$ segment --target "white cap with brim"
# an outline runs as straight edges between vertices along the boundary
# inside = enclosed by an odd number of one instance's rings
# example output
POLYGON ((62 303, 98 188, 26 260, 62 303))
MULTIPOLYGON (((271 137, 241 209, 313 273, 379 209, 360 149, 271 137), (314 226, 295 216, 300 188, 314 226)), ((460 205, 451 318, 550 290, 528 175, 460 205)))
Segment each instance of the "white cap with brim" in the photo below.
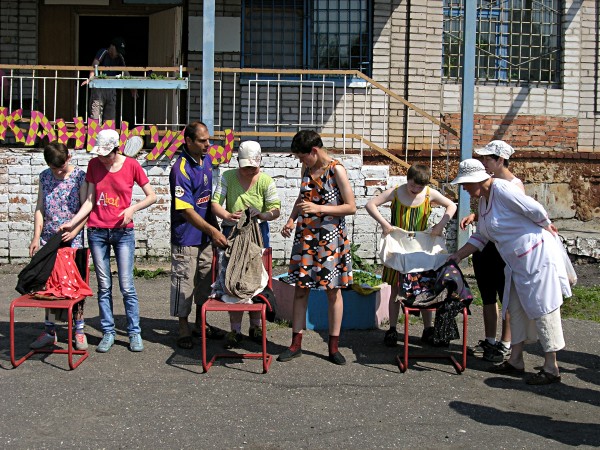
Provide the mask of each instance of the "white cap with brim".
POLYGON ((255 141, 245 141, 240 144, 238 151, 238 160, 240 168, 247 167, 251 167, 260 168, 261 158, 261 147, 259 143, 255 141))
POLYGON ((495 155, 501 157, 505 159, 509 159, 514 152, 514 148, 504 141, 500 140, 494 140, 489 143, 483 148, 475 149, 475 153, 482 156, 489 155, 495 155))
POLYGON ((490 178, 490 176, 481 162, 475 159, 466 159, 460 163, 457 176, 451 183, 452 184, 477 183, 478 182, 484 181, 490 178))
POLYGON ((106 129, 99 132, 96 138, 96 142, 94 147, 92 148, 91 153, 96 154, 100 156, 106 156, 111 153, 114 149, 119 147, 120 144, 119 139, 119 134, 114 130, 110 129, 106 129))

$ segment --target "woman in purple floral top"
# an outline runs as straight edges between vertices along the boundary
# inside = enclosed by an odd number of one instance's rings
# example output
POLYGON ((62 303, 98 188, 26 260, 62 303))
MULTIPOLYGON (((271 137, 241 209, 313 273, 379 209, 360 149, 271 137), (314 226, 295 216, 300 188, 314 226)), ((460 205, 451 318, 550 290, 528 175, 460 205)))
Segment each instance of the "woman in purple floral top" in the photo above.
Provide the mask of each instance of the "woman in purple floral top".
MULTIPOLYGON (((34 235, 29 248, 30 257, 37 252, 51 237, 59 231, 60 225, 72 219, 78 211, 87 194, 87 184, 85 180, 85 172, 70 164, 70 155, 66 145, 54 142, 44 147, 44 158, 49 167, 40 173, 37 204, 34 219, 34 235)), ((45 331, 34 341, 29 346, 34 349, 56 344, 55 318, 50 309, 46 309, 45 331)), ((79 350, 87 349, 88 345, 84 331, 83 300, 76 305, 75 318, 76 325, 75 342, 75 348, 79 350)), ((85 219, 72 232, 63 232, 62 241, 69 242, 72 247, 79 248, 83 247, 83 228, 85 224, 85 219)))

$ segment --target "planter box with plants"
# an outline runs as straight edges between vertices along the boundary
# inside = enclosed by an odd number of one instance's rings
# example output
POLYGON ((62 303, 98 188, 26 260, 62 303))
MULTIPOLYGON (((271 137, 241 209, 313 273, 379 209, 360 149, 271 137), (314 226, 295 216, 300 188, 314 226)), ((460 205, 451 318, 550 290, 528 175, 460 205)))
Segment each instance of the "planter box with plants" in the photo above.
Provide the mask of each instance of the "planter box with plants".
MULTIPOLYGON (((389 320, 388 307, 391 288, 387 283, 382 283, 380 278, 372 273, 354 270, 354 288, 343 289, 342 294, 344 306, 342 329, 370 329, 377 328, 382 322, 389 320)), ((311 289, 309 296, 306 317, 306 329, 319 330, 328 330, 328 302, 325 290, 311 289)), ((277 300, 277 318, 281 320, 292 321, 294 291, 295 287, 285 282, 287 275, 283 274, 273 278, 273 290, 277 300)))
POLYGON ((124 77, 99 77, 91 80, 89 84, 90 88, 139 89, 151 89, 174 90, 188 89, 188 78, 170 78, 124 77))

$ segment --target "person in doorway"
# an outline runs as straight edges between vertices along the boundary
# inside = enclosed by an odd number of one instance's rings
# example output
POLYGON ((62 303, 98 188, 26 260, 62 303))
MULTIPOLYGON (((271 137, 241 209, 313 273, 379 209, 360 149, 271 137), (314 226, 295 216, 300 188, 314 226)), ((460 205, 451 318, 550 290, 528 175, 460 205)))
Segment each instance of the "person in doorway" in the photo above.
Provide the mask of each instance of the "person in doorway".
MULTIPOLYGON (((427 228, 432 206, 439 205, 445 208, 445 212, 440 221, 431 228, 431 234, 435 236, 442 236, 445 227, 454 215, 457 208, 455 204, 436 190, 429 187, 430 179, 430 172, 428 167, 423 165, 412 165, 407 172, 407 183, 387 190, 367 202, 365 207, 367 211, 381 226, 384 235, 390 234, 394 227, 399 227, 407 231, 423 231, 427 228), (391 201, 391 223, 386 220, 377 209, 381 206, 391 201)), ((389 313, 390 329, 385 333, 384 344, 391 347, 396 346, 398 338, 397 325, 400 309, 400 302, 406 298, 404 294, 403 286, 413 285, 405 280, 408 274, 403 274, 389 267, 384 267, 382 280, 391 286, 389 313)), ((434 328, 433 313, 429 311, 421 311, 424 327, 421 340, 429 344, 433 343, 434 328)), ((420 274, 410 274, 417 278, 420 274)))
MULTIPOLYGON (((116 119, 116 105, 117 93, 115 88, 93 88, 90 94, 90 118, 103 121, 116 119)), ((125 46, 125 41, 119 37, 114 37, 108 48, 103 48, 98 51, 92 63, 93 66, 99 66, 122 67, 126 66, 124 57, 126 53, 125 46)), ((94 70, 91 70, 87 79, 82 82, 81 86, 86 86, 94 78, 95 74, 94 70)), ((112 76, 117 76, 120 72, 115 70, 105 71, 105 75, 112 76)), ((134 88, 131 92, 133 97, 137 98, 137 92, 134 88)), ((129 75, 129 72, 125 71, 125 75, 129 75)))
POLYGON ((352 266, 349 243, 344 216, 353 215, 356 211, 355 199, 348 178, 346 170, 337 160, 331 158, 324 147, 321 137, 315 131, 303 130, 294 135, 291 145, 291 151, 302 163, 304 171, 299 195, 288 220, 282 231, 284 237, 290 237, 295 228, 289 271, 290 282, 295 285, 293 308, 293 333, 291 346, 279 355, 278 361, 285 362, 301 356, 302 332, 306 325, 306 314, 310 289, 325 289, 328 300, 329 332, 329 360, 335 364, 343 365, 347 362, 338 347, 343 311, 343 301, 340 289, 352 284, 352 266))
MULTIPOLYGON (((49 168, 40 173, 37 203, 34 218, 34 235, 29 247, 30 258, 57 232, 63 223, 73 218, 85 200, 87 193, 87 184, 85 180, 86 173, 71 163, 71 156, 66 146, 57 142, 53 142, 44 147, 44 158, 49 168)), ((45 326, 45 331, 34 341, 29 345, 33 349, 38 349, 55 344, 57 340, 55 324, 55 317, 51 309, 46 309, 45 326)), ((75 349, 80 350, 85 350, 89 347, 84 330, 84 299, 75 305, 74 309, 75 331, 75 349)), ((62 233, 62 240, 69 243, 72 248, 83 248, 83 230, 85 223, 85 219, 78 223, 72 231, 66 231, 62 233)))
POLYGON ((86 176, 88 184, 87 198, 74 218, 60 228, 68 231, 72 230, 78 222, 89 215, 87 233, 98 285, 98 300, 103 337, 96 350, 101 353, 107 353, 115 342, 116 331, 113 313, 112 280, 110 261, 111 246, 115 254, 120 290, 122 294, 127 320, 127 330, 130 350, 134 352, 143 351, 140 323, 139 302, 133 279, 135 241, 134 224, 133 219, 135 212, 146 208, 156 202, 156 196, 147 176, 138 161, 119 153, 119 134, 114 130, 106 129, 98 132, 96 144, 91 151, 99 156, 90 159, 86 176), (141 187, 145 197, 137 203, 132 203, 134 183, 141 187))
POLYGON ((490 372, 499 374, 520 375, 525 373, 523 351, 526 341, 540 340, 544 354, 544 363, 540 371, 527 380, 527 384, 542 385, 560 382, 561 378, 557 363, 556 352, 565 346, 560 313, 563 296, 569 297, 571 292, 566 270, 561 254, 560 243, 555 237, 556 232, 544 208, 510 181, 490 177, 482 163, 472 158, 460 162, 458 174, 451 184, 459 184, 473 197, 479 198, 477 232, 450 258, 458 262, 484 247, 489 241, 493 241, 505 263, 505 285, 503 295, 503 313, 510 311, 512 352, 507 360, 490 368, 490 372))
MULTIPOLYGON (((211 271, 213 252, 212 245, 223 248, 227 247, 227 239, 219 230, 211 209, 212 179, 212 162, 208 152, 210 145, 208 128, 201 122, 192 122, 186 126, 184 133, 185 145, 180 156, 173 165, 169 176, 171 199, 171 256, 172 262, 170 300, 170 315, 179 319, 179 330, 177 345, 181 348, 190 350, 193 346, 192 336, 201 336, 201 306, 208 298, 211 292, 211 271), (195 327, 191 331, 188 318, 191 313, 193 303, 196 303, 195 327)), ((207 338, 222 339, 225 335, 223 331, 208 325, 206 332, 207 338)))
MULTIPOLYGON (((261 220, 260 227, 264 248, 270 247, 269 221, 279 218, 281 204, 274 181, 271 177, 260 170, 261 158, 261 147, 259 143, 254 141, 245 141, 240 144, 238 151, 238 158, 239 168, 224 172, 220 178, 213 196, 212 205, 215 215, 223 220, 222 225, 224 235, 228 237, 245 209, 250 208, 251 215, 261 220)), ((226 348, 233 348, 239 346, 243 338, 241 330, 243 312, 230 312, 231 331, 226 335, 226 348)), ((262 342, 261 312, 250 312, 250 326, 248 334, 251 340, 255 342, 262 342)))
MULTIPOLYGON (((485 339, 479 341, 477 345, 468 349, 469 354, 476 356, 481 356, 486 360, 492 362, 501 362, 510 355, 510 321, 508 311, 506 318, 502 320, 502 326, 500 340, 496 341, 498 317, 497 297, 502 305, 505 281, 504 276, 505 263, 498 252, 494 243, 490 240, 481 251, 476 251, 472 256, 473 267, 476 280, 482 298, 485 339)), ((513 175, 509 169, 509 159, 514 153, 513 147, 501 140, 493 140, 483 148, 475 149, 475 153, 482 156, 482 162, 487 172, 496 179, 502 179, 512 183, 524 192, 524 186, 521 180, 513 175)), ((472 213, 460 221, 460 227, 464 230, 472 223, 477 220, 476 214, 472 213)))

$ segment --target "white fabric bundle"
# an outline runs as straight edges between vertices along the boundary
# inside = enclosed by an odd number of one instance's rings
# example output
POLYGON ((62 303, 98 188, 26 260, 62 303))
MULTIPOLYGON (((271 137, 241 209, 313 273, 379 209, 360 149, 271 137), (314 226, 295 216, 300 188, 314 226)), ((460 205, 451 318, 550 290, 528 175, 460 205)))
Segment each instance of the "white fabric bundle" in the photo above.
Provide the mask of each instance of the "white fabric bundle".
POLYGON ((410 232, 400 228, 395 227, 387 236, 382 236, 379 245, 379 256, 382 264, 403 273, 423 272, 429 270, 436 270, 440 267, 447 261, 448 255, 444 236, 432 236, 429 230, 418 232, 410 232))

